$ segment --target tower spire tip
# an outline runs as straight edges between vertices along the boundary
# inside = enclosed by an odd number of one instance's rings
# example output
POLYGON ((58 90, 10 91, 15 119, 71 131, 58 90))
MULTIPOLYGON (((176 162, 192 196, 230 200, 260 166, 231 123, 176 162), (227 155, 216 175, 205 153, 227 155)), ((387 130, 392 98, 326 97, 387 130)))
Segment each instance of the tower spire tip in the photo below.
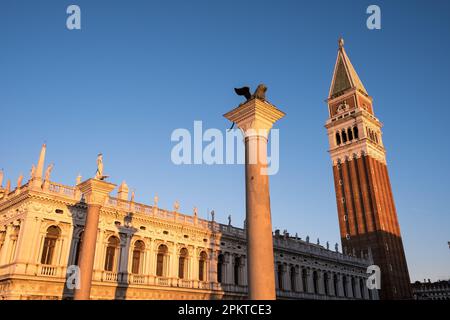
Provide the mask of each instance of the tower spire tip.
POLYGON ((342 49, 344 46, 344 40, 342 36, 340 36, 338 41, 339 49, 342 49))

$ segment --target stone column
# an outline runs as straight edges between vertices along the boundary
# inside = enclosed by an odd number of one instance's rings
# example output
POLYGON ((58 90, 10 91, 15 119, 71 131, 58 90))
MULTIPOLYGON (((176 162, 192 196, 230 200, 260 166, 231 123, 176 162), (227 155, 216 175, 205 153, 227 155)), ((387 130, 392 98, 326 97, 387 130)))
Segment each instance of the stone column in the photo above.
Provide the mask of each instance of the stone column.
POLYGON ((223 281, 221 281, 225 284, 232 284, 232 257, 230 253, 226 252, 225 254, 224 252, 224 259, 223 270, 224 268, 223 275, 223 281))
POLYGON ((246 205, 247 257, 249 300, 272 300, 276 298, 274 271, 274 261, 269 189, 269 178, 267 170, 267 152, 268 134, 274 123, 285 115, 274 106, 266 101, 255 98, 248 101, 223 116, 236 124, 243 132, 245 139, 245 149, 246 205))
POLYGON ((6 230, 4 242, 2 248, 0 252, 0 266, 6 264, 7 264, 7 260, 8 254, 10 247, 12 230, 13 228, 12 224, 7 224, 5 227, 5 232, 6 230))
POLYGON ((321 294, 325 294, 324 281, 324 275, 323 271, 319 270, 317 271, 318 277, 318 293, 321 294))
POLYGON ((114 189, 116 185, 100 180, 94 179, 90 179, 81 183, 79 187, 85 198, 88 207, 86 215, 85 226, 83 234, 80 254, 79 258, 80 278, 80 289, 75 290, 74 300, 86 300, 90 299, 90 295, 92 278, 98 229, 100 210, 102 206, 107 198, 109 193, 114 189))
POLYGON ((313 275, 314 270, 310 269, 307 269, 307 273, 308 289, 308 293, 310 293, 314 294, 314 290, 315 290, 314 286, 314 282, 313 275))
POLYGON ((342 274, 338 274, 338 293, 337 291, 336 296, 340 297, 344 297, 344 291, 343 289, 345 284, 343 280, 344 280, 342 274))
POLYGON ((217 251, 213 250, 215 251, 211 251, 210 257, 209 270, 209 275, 208 279, 210 283, 211 282, 217 283, 218 276, 217 271, 218 259, 218 255, 217 251))

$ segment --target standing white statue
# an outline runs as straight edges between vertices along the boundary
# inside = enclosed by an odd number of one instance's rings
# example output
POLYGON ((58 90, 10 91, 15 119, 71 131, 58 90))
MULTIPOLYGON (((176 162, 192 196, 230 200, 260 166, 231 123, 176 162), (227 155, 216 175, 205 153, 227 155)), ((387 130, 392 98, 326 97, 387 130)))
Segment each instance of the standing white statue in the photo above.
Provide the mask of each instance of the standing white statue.
POLYGON ((193 208, 194 217, 197 217, 198 215, 198 208, 196 207, 193 208))
POLYGON ((47 168, 45 172, 45 181, 46 181, 50 182, 50 178, 51 172, 54 166, 53 164, 50 164, 47 168))
POLYGON ((5 195, 8 195, 10 191, 11 187, 11 181, 9 178, 6 183, 5 191, 5 195))
POLYGON ((180 205, 178 201, 179 200, 175 201, 174 206, 174 211, 177 212, 178 212, 178 211, 180 207, 180 205))
POLYGON ((131 194, 131 202, 134 202, 135 200, 135 191, 133 190, 131 194))
POLYGON ((154 206, 157 207, 158 205, 159 198, 157 194, 154 196, 154 206))
POLYGON ((97 169, 95 177, 95 179, 99 180, 103 180, 108 177, 104 175, 103 174, 103 157, 101 153, 97 155, 97 169))
POLYGON ((19 178, 18 176, 17 185, 17 189, 21 189, 20 188, 22 184, 23 178, 23 174, 20 174, 19 178))
POLYGON ((80 184, 81 182, 82 177, 79 173, 76 179, 76 185, 80 184))
MULTIPOLYGON (((31 179, 34 178, 36 168, 34 164, 33 163, 30 171, 30 177, 31 179)), ((0 185, 1 187, 1 183, 0 185)))
POLYGON ((1 170, 0 171, 0 189, 2 186, 4 175, 3 169, 1 170))

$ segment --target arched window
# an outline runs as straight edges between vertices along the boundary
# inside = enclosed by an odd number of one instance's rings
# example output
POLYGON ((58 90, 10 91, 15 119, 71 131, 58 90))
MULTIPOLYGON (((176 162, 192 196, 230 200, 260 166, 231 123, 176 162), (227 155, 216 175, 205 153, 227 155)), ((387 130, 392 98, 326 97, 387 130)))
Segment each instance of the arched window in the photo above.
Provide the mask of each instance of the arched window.
POLYGON ((55 226, 50 226, 47 230, 46 237, 45 237, 43 249, 41 259, 41 263, 44 264, 51 265, 53 261, 53 259, 55 248, 57 241, 60 236, 61 232, 60 228, 55 226))
POLYGON ((134 274, 138 274, 142 273, 141 270, 142 259, 145 249, 145 245, 143 241, 139 240, 135 242, 132 255, 132 273, 134 274))
POLYGON ((304 292, 308 292, 308 285, 307 270, 303 268, 302 271, 302 280, 303 290, 304 292))
POLYGON ((336 132, 336 136, 335 134, 336 138, 336 144, 339 145, 341 144, 341 137, 339 132, 336 132))
POLYGON ((206 281, 206 271, 207 255, 205 251, 202 251, 200 255, 199 262, 199 280, 202 281, 206 281))
POLYGON ((313 277, 314 293, 317 294, 318 292, 318 275, 317 271, 314 271, 313 273, 313 277))
POLYGON ((342 282, 344 297, 348 297, 347 286, 347 279, 345 275, 342 278, 342 282))
POLYGON ((234 262, 234 283, 235 285, 239 285, 240 283, 240 274, 241 262, 240 257, 235 257, 234 262))
POLYGON ((325 295, 329 295, 329 276, 327 272, 325 272, 324 275, 324 289, 325 295))
POLYGON ((353 129, 349 128, 347 130, 348 139, 349 141, 353 140, 353 135, 352 130, 353 129))
POLYGON ((82 242, 84 231, 81 231, 79 235, 76 249, 74 263, 76 265, 78 265, 80 255, 81 251, 82 242))
POLYGON ((284 269, 282 264, 280 262, 277 266, 277 273, 278 283, 278 287, 280 290, 284 290, 283 281, 284 269))
POLYGON ((105 264, 104 269, 111 272, 115 270, 116 264, 115 257, 116 259, 116 251, 118 250, 120 242, 118 238, 114 236, 112 236, 108 239, 108 243, 106 251, 105 264))
POLYGON ((291 291, 295 292, 297 291, 296 276, 296 270, 295 266, 291 266, 290 271, 290 277, 291 291))
POLYGON ((222 283, 223 279, 223 272, 224 256, 223 254, 219 254, 218 256, 217 271, 217 279, 218 283, 222 283))
POLYGON ((359 127, 355 126, 353 128, 353 135, 355 139, 358 139, 359 137, 358 128, 359 127))
POLYGON ((338 281, 338 276, 335 274, 334 273, 333 280, 334 290, 334 294, 335 296, 339 296, 338 281))
POLYGON ((182 248, 180 251, 178 269, 178 276, 180 279, 184 279, 186 275, 187 271, 186 273, 187 263, 186 263, 188 256, 188 251, 186 248, 182 248))
POLYGON ((157 259, 156 270, 156 275, 160 277, 164 276, 165 274, 165 267, 168 251, 168 249, 166 245, 162 244, 158 247, 157 259))
POLYGON ((342 130, 341 137, 342 135, 342 142, 345 143, 347 142, 347 135, 345 130, 342 130))

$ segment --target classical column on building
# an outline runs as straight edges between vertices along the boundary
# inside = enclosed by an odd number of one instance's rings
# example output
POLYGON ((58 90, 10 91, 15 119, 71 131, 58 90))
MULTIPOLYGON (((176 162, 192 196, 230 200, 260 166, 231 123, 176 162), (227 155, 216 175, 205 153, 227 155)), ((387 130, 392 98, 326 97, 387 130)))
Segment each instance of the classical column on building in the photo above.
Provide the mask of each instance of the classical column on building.
POLYGON ((27 268, 27 264, 31 263, 31 264, 35 261, 32 261, 32 253, 36 248, 34 240, 34 236, 37 231, 36 228, 36 218, 32 217, 30 213, 27 213, 24 218, 20 222, 20 233, 17 241, 17 245, 16 264, 15 271, 18 273, 25 273, 27 268))
POLYGON ((325 294, 324 279, 324 272, 320 270, 317 270, 318 278, 318 293, 321 294, 325 294))
POLYGON ((173 247, 169 249, 169 254, 171 258, 169 262, 169 268, 168 277, 172 279, 172 284, 175 285, 178 283, 178 275, 179 255, 179 247, 175 242, 173 246, 173 247))
POLYGON ((233 110, 224 115, 228 119, 233 122, 242 130, 245 140, 245 155, 246 163, 245 167, 246 185, 246 219, 248 270, 249 300, 276 299, 274 272, 274 261, 269 189, 269 181, 267 161, 267 145, 269 132, 275 122, 286 115, 268 102, 257 97, 253 97, 233 110))
POLYGON ((369 291, 366 281, 368 280, 365 278, 363 278, 363 291, 364 295, 363 297, 368 300, 370 298, 369 291))
POLYGON ((119 257, 120 257, 118 273, 118 278, 121 282, 126 283, 128 282, 128 278, 129 270, 131 270, 131 265, 129 265, 130 257, 130 244, 132 235, 129 234, 124 232, 125 233, 120 233, 120 246, 119 257))
POLYGON ((223 281, 223 283, 227 284, 231 284, 233 283, 233 279, 232 266, 233 268, 232 262, 232 258, 233 258, 231 254, 227 252, 224 252, 224 262, 223 267, 224 271, 223 276, 224 276, 223 281))
POLYGON ((307 280, 308 284, 307 289, 308 289, 308 293, 314 293, 314 287, 313 270, 309 268, 307 270, 307 280))
POLYGON ((83 194, 88 207, 86 215, 85 226, 83 234, 79 259, 80 277, 80 289, 76 289, 74 297, 75 300, 86 300, 90 299, 91 284, 92 280, 94 262, 97 238, 100 210, 106 201, 109 194, 116 186, 116 185, 94 178, 83 182, 78 186, 83 194))
POLYGON ((362 298, 361 293, 360 283, 360 279, 359 277, 355 277, 355 292, 353 293, 355 298, 360 299, 362 298))
POLYGON ((212 250, 210 254, 209 273, 208 281, 210 282, 217 283, 217 266, 218 262, 217 258, 218 256, 217 251, 213 250, 212 250))
POLYGON ((347 295, 348 298, 352 298, 353 296, 353 292, 351 282, 351 276, 348 276, 347 274, 346 279, 346 285, 345 283, 346 287, 347 295))
POLYGON ((248 265, 247 257, 245 256, 241 256, 241 265, 240 272, 241 278, 240 276, 242 286, 248 286, 248 274, 247 263, 248 265))
POLYGON ((14 226, 10 223, 5 226, 5 238, 0 255, 0 266, 8 263, 8 255, 10 251, 11 237, 13 230, 14 226))
POLYGON ((337 274, 338 278, 338 291, 336 295, 336 296, 340 297, 344 297, 344 284, 343 279, 344 279, 341 273, 339 273, 337 274))
POLYGON ((335 295, 334 288, 334 283, 333 274, 331 272, 327 271, 326 273, 328 277, 328 294, 329 296, 333 296, 335 295))
POLYGON ((288 265, 287 264, 283 264, 283 279, 284 285, 283 287, 285 291, 290 291, 291 289, 290 273, 290 269, 288 265))

